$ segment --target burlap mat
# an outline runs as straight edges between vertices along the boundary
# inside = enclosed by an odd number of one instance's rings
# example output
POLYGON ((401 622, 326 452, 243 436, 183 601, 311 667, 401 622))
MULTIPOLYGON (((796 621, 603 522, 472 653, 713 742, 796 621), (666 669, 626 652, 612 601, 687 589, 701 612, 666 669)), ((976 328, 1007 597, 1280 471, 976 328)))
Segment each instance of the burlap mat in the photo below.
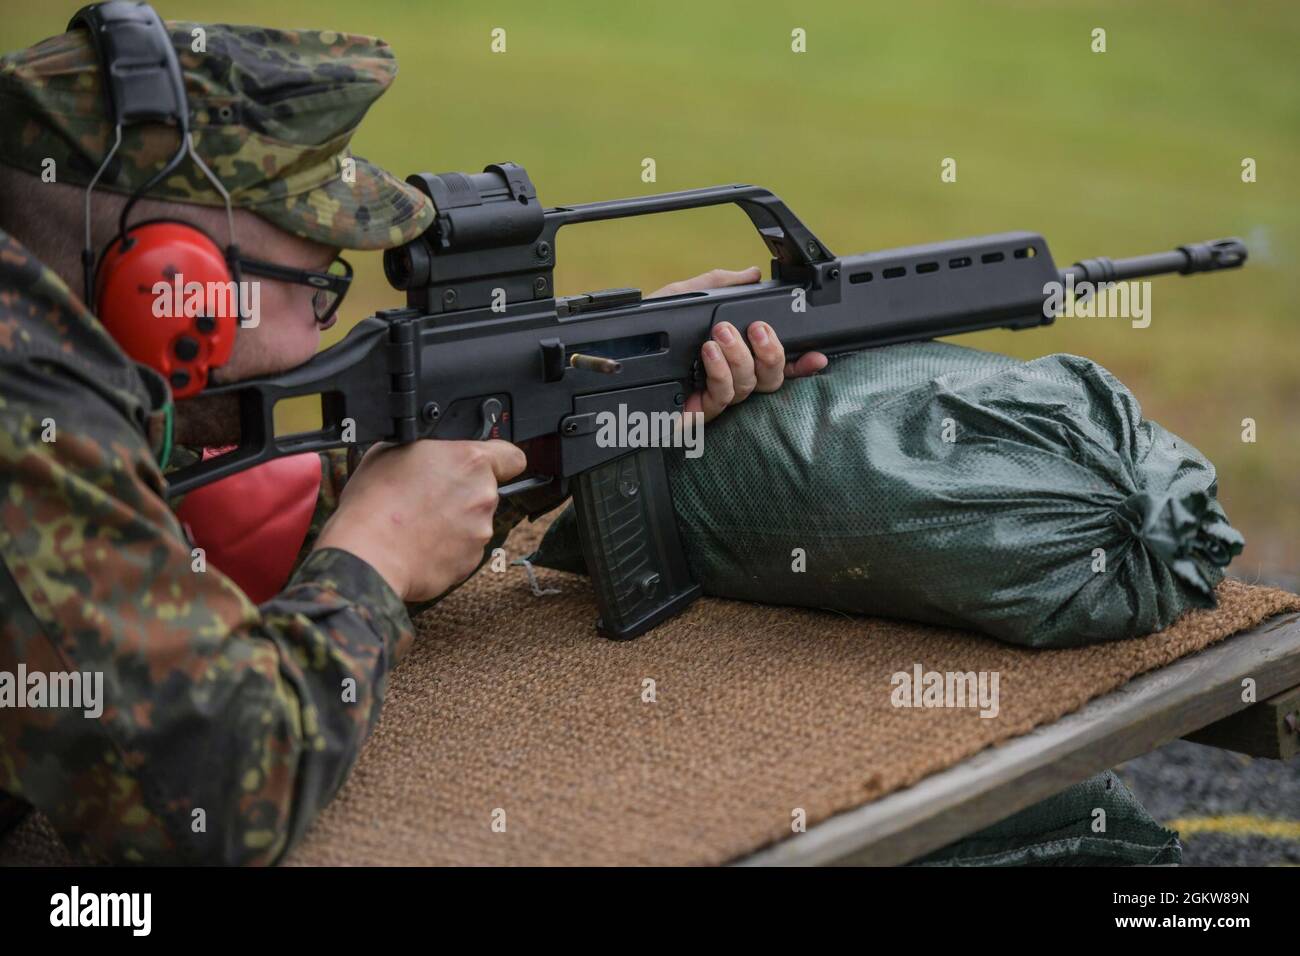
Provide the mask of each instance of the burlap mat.
MULTIPOLYGON (((342 790, 287 861, 292 864, 708 864, 731 860, 791 834, 791 812, 803 807, 809 825, 918 781, 985 748, 1060 717, 1131 679, 1284 611, 1300 610, 1300 598, 1281 590, 1224 582, 1214 611, 1194 612, 1160 635, 1080 649, 1035 652, 974 635, 896 622, 708 599, 650 634, 624 644, 599 639, 593 632, 594 604, 586 579, 539 569, 538 583, 563 593, 534 597, 522 568, 483 572, 419 621, 422 638, 392 676, 382 721, 342 790), (999 671, 1000 716, 982 720, 975 709, 904 709, 892 707, 890 676, 920 663, 926 671, 999 671)), ((67 858, 44 819, 33 817, 0 848, 0 862, 62 862, 67 858)), ((511 557, 528 553, 541 534, 540 524, 518 528, 506 546, 511 557)))

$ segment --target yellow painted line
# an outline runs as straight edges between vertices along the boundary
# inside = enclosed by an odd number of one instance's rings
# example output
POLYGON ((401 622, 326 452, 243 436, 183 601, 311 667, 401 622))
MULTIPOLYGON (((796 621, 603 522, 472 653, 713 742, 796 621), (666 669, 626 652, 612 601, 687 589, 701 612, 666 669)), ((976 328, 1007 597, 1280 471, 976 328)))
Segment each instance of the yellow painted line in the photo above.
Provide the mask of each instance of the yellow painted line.
POLYGON ((1181 818, 1166 822, 1164 826, 1178 831, 1181 837, 1199 833, 1223 833, 1234 836, 1262 836, 1275 839, 1300 840, 1300 821, 1281 820, 1243 814, 1217 816, 1181 818))

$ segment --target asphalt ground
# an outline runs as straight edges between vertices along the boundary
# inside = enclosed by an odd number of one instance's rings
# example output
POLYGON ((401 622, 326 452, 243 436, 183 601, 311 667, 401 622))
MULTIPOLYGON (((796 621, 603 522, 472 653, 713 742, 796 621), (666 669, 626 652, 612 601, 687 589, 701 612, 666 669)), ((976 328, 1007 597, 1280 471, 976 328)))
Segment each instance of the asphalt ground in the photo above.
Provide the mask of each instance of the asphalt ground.
MULTIPOLYGON (((1183 865, 1300 865, 1300 757, 1287 762, 1256 758, 1179 739, 1113 769, 1157 821, 1179 832, 1184 849, 1183 865)), ((1300 575, 1275 571, 1252 581, 1300 593, 1300 575)))
POLYGON ((1179 740, 1116 767, 1115 772, 1156 820, 1179 833, 1183 848, 1183 865, 1224 866, 1257 865, 1300 865, 1300 756, 1287 762, 1250 757, 1221 749, 1179 740))

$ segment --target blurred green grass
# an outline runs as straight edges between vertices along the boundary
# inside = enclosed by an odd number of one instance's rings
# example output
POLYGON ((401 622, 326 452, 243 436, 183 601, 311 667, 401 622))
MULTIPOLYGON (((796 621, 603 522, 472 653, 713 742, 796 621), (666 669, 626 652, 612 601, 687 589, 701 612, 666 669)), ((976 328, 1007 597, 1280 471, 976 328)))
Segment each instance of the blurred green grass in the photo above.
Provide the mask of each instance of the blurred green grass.
MULTIPOLYGON (((1152 326, 1135 330, 1123 319, 1063 319, 1050 329, 965 336, 962 343, 1028 358, 1059 351, 1086 355, 1107 366, 1136 392, 1147 414, 1200 448, 1218 466, 1222 501, 1249 544, 1234 573, 1296 584, 1300 574, 1300 385, 1296 345, 1300 127, 1300 5, 1278 2, 1014 3, 688 3, 666 0, 653 5, 417 2, 162 0, 155 5, 169 18, 326 28, 381 35, 393 45, 401 67, 397 81, 357 132, 353 150, 396 172, 470 170, 507 158, 526 164, 548 206, 738 181, 771 187, 834 250, 842 253, 1014 229, 1042 230, 1060 264, 1095 255, 1125 256, 1233 234, 1249 240, 1252 261, 1239 273, 1155 283, 1152 326), (1239 164, 1246 155, 1258 160, 1259 182, 1242 184, 1239 164), (958 160, 957 183, 938 179, 943 156, 958 160), (1107 30, 1108 53, 1090 52, 1090 31, 1107 30), (507 53, 490 52, 490 30, 506 29, 507 53), (791 53, 790 32, 806 29, 808 53, 791 53), (640 181, 644 157, 656 159, 658 182, 640 181), (1241 420, 1258 423, 1258 442, 1241 442, 1241 420)), ((557 284, 563 293, 627 284, 646 289, 715 266, 767 265, 764 250, 742 214, 730 208, 587 226, 563 233, 557 284)), ((0 49, 21 47, 59 30, 78 3, 10 9, 0 24, 0 49)), ((359 281, 345 309, 350 320, 399 301, 383 280, 379 255, 355 255, 359 281)))

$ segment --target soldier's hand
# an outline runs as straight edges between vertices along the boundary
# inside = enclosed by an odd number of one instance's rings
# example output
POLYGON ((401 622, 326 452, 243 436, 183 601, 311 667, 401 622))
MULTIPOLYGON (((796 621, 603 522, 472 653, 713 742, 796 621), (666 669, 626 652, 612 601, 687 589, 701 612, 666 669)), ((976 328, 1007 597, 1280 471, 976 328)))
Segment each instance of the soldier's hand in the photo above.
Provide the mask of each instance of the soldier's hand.
MULTIPOLYGON (((794 378, 814 374, 829 364, 826 356, 818 352, 806 352, 793 362, 786 361, 783 347, 771 326, 760 321, 750 324, 744 338, 730 322, 721 322, 713 327, 711 341, 704 344, 701 351, 701 359, 707 378, 706 389, 690 396, 684 407, 685 412, 703 412, 705 422, 711 420, 728 407, 743 401, 754 392, 774 392, 781 386, 785 378, 794 378)), ((668 285, 652 293, 648 298, 754 283, 760 280, 761 273, 757 266, 739 271, 718 269, 668 285)))
POLYGON ((346 550, 370 564, 404 601, 416 602, 433 599, 469 576, 480 563, 484 547, 492 539, 498 484, 518 475, 526 465, 525 455, 515 445, 495 440, 479 442, 423 440, 400 446, 379 445, 369 451, 345 486, 338 507, 318 537, 315 548, 333 547, 346 550))

